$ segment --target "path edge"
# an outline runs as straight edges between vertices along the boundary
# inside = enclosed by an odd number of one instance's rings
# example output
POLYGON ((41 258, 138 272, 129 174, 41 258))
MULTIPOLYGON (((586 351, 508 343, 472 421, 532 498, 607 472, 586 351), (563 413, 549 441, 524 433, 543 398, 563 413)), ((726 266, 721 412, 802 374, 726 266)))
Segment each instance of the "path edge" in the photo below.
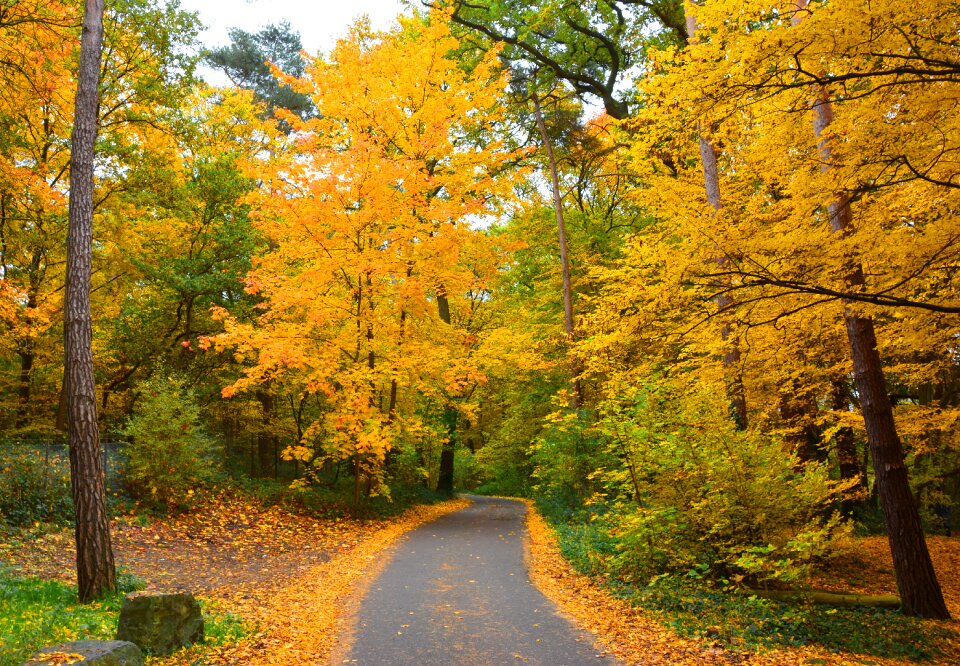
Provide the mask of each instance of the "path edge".
POLYGON ((333 632, 336 638, 333 646, 328 654, 320 663, 329 666, 343 663, 348 657, 354 641, 361 604, 373 583, 392 559, 397 549, 407 534, 417 528, 443 516, 467 508, 473 502, 462 496, 433 505, 427 505, 426 510, 418 513, 410 520, 405 520, 386 529, 390 532, 384 542, 362 550, 364 544, 353 551, 340 556, 345 558, 349 556, 365 558, 366 564, 347 568, 350 579, 349 592, 339 599, 339 611, 334 621, 333 632))

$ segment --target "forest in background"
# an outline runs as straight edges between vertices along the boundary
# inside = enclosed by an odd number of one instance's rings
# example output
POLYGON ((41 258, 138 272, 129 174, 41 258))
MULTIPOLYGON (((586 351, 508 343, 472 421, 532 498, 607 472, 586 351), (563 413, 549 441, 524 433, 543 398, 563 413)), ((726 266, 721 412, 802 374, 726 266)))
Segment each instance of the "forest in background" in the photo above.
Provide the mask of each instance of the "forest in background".
MULTIPOLYGON (((943 533, 960 498, 957 264, 959 11, 948 3, 756 1, 445 2, 418 6, 390 32, 376 34, 361 20, 329 54, 302 54, 295 26, 276 25, 255 34, 234 31, 230 45, 203 54, 196 43, 198 19, 171 2, 111 2, 106 19, 97 146, 92 306, 99 424, 105 438, 122 442, 117 486, 134 501, 163 510, 184 509, 232 478, 279 479, 294 494, 352 506, 430 490, 533 496, 561 526, 585 568, 632 586, 679 583, 724 590, 788 587, 807 580, 853 533, 882 533, 893 521, 922 545, 923 533, 943 533), (195 75, 201 61, 225 71, 236 86, 211 89, 195 75)), ((10 523, 69 517, 69 489, 34 452, 62 439, 64 427, 62 329, 70 140, 82 5, 4 0, 0 10, 0 331, 0 510, 10 523)), ((908 615, 946 616, 935 580, 910 580, 893 548, 908 615)))

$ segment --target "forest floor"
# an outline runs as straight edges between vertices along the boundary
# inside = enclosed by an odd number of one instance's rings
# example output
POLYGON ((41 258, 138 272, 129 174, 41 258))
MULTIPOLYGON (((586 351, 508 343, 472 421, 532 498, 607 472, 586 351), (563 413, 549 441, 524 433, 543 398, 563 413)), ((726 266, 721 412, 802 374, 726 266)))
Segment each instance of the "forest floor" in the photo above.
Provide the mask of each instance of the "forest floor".
MULTIPOLYGON (((135 519, 121 518, 112 525, 115 559, 120 570, 141 579, 149 590, 189 590, 198 595, 206 607, 238 617, 248 629, 242 640, 216 646, 202 645, 180 652, 172 658, 148 660, 153 664, 284 664, 319 663, 332 649, 345 603, 380 553, 404 533, 422 523, 467 505, 467 500, 455 500, 435 505, 417 506, 390 520, 319 519, 294 513, 279 507, 263 507, 238 497, 225 496, 183 515, 141 524, 135 519)), ((72 530, 62 529, 0 543, 0 562, 14 567, 18 575, 73 582, 75 562, 72 530)))
MULTIPOLYGON (((851 664, 878 665, 914 663, 960 665, 960 641, 956 638, 960 616, 960 537, 928 537, 928 543, 948 607, 955 621, 915 623, 926 628, 912 635, 917 641, 928 639, 938 645, 920 645, 921 649, 933 648, 941 654, 931 659, 912 660, 879 657, 868 652, 829 650, 815 643, 794 647, 781 647, 756 651, 728 649, 709 635, 725 633, 723 627, 710 628, 702 638, 684 638, 669 628, 666 615, 642 608, 614 595, 602 582, 578 572, 561 556, 554 532, 536 511, 530 510, 527 521, 531 540, 529 557, 532 578, 542 591, 581 625, 596 636, 600 646, 628 664, 851 664)), ((889 547, 886 537, 855 538, 849 551, 832 562, 830 567, 810 582, 811 587, 867 595, 897 593, 889 547)), ((739 622, 742 617, 725 617, 720 621, 739 622)), ((837 611, 825 610, 828 615, 837 611)))
MULTIPOLYGON (((118 565, 154 589, 191 589, 204 601, 205 609, 239 618, 242 638, 191 648, 171 658, 150 660, 154 665, 320 663, 330 655, 360 593, 383 563, 385 550, 416 526, 467 505, 466 499, 415 508, 388 520, 317 519, 276 507, 264 507, 237 496, 224 496, 190 513, 177 517, 145 521, 130 515, 113 523, 114 548, 118 565)), ((665 664, 890 664, 911 662, 850 651, 832 651, 816 645, 757 651, 731 650, 709 636, 680 638, 660 614, 636 607, 613 595, 603 584, 576 572, 559 554, 555 535, 535 511, 529 511, 527 522, 530 539, 528 562, 535 585, 582 626, 596 636, 599 646, 626 663, 665 664)), ((16 575, 73 582, 75 564, 71 530, 36 530, 0 542, 0 563, 15 567, 16 575)), ((885 537, 858 538, 855 548, 812 583, 817 587, 866 594, 896 593, 892 565, 885 537)), ((960 619, 960 538, 930 537, 928 542, 950 611, 960 619)), ((926 623, 917 640, 956 637, 957 623, 926 623)), ((934 659, 925 663, 960 664, 960 641, 947 639, 934 659)))

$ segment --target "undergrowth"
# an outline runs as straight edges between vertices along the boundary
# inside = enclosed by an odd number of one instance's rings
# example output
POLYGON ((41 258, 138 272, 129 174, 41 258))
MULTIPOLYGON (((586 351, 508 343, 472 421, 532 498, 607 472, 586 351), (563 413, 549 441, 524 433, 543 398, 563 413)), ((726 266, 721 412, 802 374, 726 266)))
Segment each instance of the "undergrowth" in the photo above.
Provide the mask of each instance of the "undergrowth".
POLYGON ((693 570, 684 575, 661 576, 645 587, 624 582, 598 564, 616 548, 616 538, 594 525, 558 511, 555 506, 542 506, 543 512, 554 528, 562 555, 579 571, 602 580, 614 595, 656 614, 662 623, 680 636, 698 639, 738 652, 753 652, 784 647, 816 646, 828 651, 916 661, 930 661, 942 655, 942 646, 959 639, 954 631, 904 615, 895 610, 871 608, 832 608, 818 605, 782 603, 723 589, 701 577, 700 572, 693 570))

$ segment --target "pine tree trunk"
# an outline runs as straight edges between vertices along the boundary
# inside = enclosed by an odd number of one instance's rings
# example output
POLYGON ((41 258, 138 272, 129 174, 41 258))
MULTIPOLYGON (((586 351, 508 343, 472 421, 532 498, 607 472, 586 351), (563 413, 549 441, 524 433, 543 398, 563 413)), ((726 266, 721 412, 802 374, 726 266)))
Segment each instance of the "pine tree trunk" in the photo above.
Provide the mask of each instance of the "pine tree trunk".
POLYGON ((100 449, 92 349, 92 319, 90 307, 93 225, 93 165, 99 107, 98 88, 103 32, 104 0, 86 0, 82 33, 80 64, 72 141, 65 301, 64 306, 65 373, 70 450, 72 493, 76 516, 77 577, 80 601, 86 603, 115 588, 115 570, 105 500, 105 482, 100 449))
MULTIPOLYGON (((876 477, 876 486, 885 520, 904 614, 928 618, 950 619, 927 548, 918 509, 909 485, 903 450, 896 428, 879 352, 872 317, 858 315, 847 302, 844 316, 853 361, 854 375, 876 477)), ((826 132, 833 121, 833 108, 827 89, 817 88, 813 104, 814 126, 823 172, 829 171, 834 163, 831 138, 826 132)), ((849 197, 838 193, 828 205, 831 231, 838 236, 852 232, 853 219, 849 197)), ((866 282, 860 262, 852 257, 847 266, 847 285, 859 289, 866 282)), ((803 19, 808 0, 797 0, 793 24, 797 26, 803 19)))
POLYGON ((849 310, 845 317, 854 367, 854 373, 876 478, 876 484, 888 534, 904 614, 927 618, 950 619, 928 551, 918 509, 910 488, 902 447, 896 429, 876 340, 872 318, 852 315, 849 310))

